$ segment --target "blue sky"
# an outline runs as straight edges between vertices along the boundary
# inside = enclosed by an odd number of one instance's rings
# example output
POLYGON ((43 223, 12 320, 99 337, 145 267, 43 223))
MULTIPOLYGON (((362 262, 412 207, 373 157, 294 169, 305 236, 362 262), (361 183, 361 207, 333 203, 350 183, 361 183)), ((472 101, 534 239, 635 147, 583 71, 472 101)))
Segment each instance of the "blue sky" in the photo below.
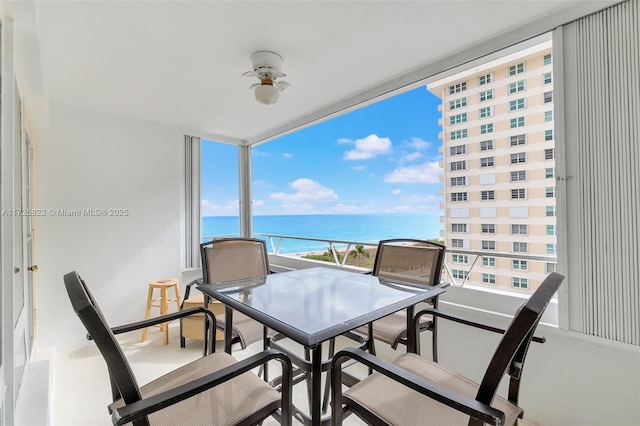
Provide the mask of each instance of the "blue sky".
MULTIPOLYGON (((442 184, 438 179, 443 170, 437 165, 440 158, 438 133, 441 129, 437 122, 441 115, 436 109, 441 100, 422 87, 260 145, 252 150, 253 215, 424 212, 439 216, 440 190, 442 184)), ((203 142, 202 157, 202 216, 238 216, 237 147, 226 144, 203 142)))

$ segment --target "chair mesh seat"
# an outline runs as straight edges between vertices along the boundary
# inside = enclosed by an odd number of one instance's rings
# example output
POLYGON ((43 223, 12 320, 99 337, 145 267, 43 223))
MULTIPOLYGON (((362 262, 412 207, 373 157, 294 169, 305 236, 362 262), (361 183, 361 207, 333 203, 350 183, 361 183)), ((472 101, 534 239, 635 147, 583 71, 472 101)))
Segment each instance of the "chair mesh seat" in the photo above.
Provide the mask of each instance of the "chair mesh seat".
MULTIPOLYGON (((236 310, 233 311, 232 324, 233 336, 240 337, 242 348, 255 342, 261 341, 263 338, 264 326, 259 322, 236 310)), ((223 328, 225 327, 225 314, 216 314, 216 322, 218 327, 223 328)))
MULTIPOLYGON (((376 321, 374 321, 373 334, 374 339, 393 345, 402 335, 406 333, 407 326, 406 311, 402 310, 376 321)), ((357 328, 355 331, 366 336, 368 333, 368 328, 366 325, 357 328)), ((420 324, 421 326, 425 325, 431 321, 430 318, 423 316, 420 320, 420 324)))
MULTIPOLYGON (((392 425, 416 426, 439 425, 466 425, 469 420, 469 416, 419 393, 389 378, 375 372, 345 392, 344 396, 365 407, 392 425)), ((474 399, 480 385, 433 362, 414 354, 404 354, 394 361, 394 365, 446 388, 474 399)), ((522 414, 523 410, 503 398, 496 395, 491 406, 505 413, 505 425, 514 425, 518 417, 522 414)))
MULTIPOLYGON (((220 385, 150 415, 149 419, 150 425, 161 425, 174 426, 180 424, 235 425, 257 411, 272 404, 277 406, 281 398, 280 393, 268 385, 252 372, 247 372, 220 385)), ((236 363, 236 359, 225 353, 215 353, 190 363, 159 378, 139 388, 143 398, 149 397, 196 379, 236 363)), ((120 399, 109 405, 109 412, 124 405, 124 401, 120 399)))

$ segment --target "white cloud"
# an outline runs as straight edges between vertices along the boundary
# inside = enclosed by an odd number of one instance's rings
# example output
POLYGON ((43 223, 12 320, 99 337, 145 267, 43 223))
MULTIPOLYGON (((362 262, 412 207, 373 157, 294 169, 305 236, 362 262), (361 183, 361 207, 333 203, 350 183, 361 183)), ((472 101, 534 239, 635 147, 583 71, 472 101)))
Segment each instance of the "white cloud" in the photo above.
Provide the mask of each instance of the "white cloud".
MULTIPOLYGON (((355 149, 344 152, 343 159, 348 160, 362 160, 374 158, 379 155, 391 152, 392 144, 390 138, 382 138, 374 134, 372 134, 362 139, 358 139, 350 142, 355 145, 355 149)), ((347 143, 345 139, 340 139, 339 143, 347 143)))
POLYGON ((391 192, 395 195, 399 195, 403 192, 399 189, 395 189, 391 192))
POLYGON ((324 202, 336 199, 338 199, 338 197, 332 189, 328 188, 313 180, 305 178, 300 178, 293 182, 289 186, 294 192, 289 194, 282 192, 274 193, 270 195, 270 198, 281 201, 295 202, 308 201, 317 201, 324 202))
POLYGON ((404 205, 400 206, 396 206, 393 210, 396 212, 411 212, 415 210, 414 208, 408 205, 404 205))
POLYGON ((366 169, 365 166, 353 166, 352 169, 358 171, 364 171, 366 169))
POLYGON ((401 164, 409 162, 412 162, 424 157, 423 153, 417 152, 412 152, 414 153, 407 154, 403 156, 400 160, 401 164))
POLYGON ((264 205, 264 201, 262 200, 253 200, 252 205, 255 207, 263 206, 264 205))
POLYGON ((383 181, 394 183, 423 183, 430 184, 439 183, 439 177, 443 172, 442 168, 439 166, 439 162, 428 162, 423 164, 414 166, 400 167, 385 176, 383 181))
POLYGON ((293 155, 289 153, 283 153, 283 157, 284 157, 288 159, 293 157, 293 155))
POLYGON ((422 139, 418 137, 414 137, 409 141, 405 141, 404 144, 405 145, 417 150, 425 150, 431 146, 431 143, 422 139))
POLYGON ((238 214, 239 210, 239 199, 231 200, 222 206, 208 200, 201 200, 201 212, 202 216, 214 216, 234 214, 238 214))

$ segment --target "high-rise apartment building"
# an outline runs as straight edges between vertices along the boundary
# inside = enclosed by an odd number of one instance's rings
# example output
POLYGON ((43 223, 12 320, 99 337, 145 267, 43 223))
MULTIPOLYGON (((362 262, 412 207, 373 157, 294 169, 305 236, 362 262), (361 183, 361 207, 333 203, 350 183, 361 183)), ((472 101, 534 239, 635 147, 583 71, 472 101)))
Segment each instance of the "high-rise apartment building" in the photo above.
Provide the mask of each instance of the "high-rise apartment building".
POLYGON ((427 89, 442 99, 441 110, 443 186, 443 237, 448 248, 447 263, 453 279, 460 284, 466 279, 467 284, 520 291, 526 293, 532 292, 549 272, 555 270, 556 241, 555 158, 552 55, 550 40, 428 84, 427 89))

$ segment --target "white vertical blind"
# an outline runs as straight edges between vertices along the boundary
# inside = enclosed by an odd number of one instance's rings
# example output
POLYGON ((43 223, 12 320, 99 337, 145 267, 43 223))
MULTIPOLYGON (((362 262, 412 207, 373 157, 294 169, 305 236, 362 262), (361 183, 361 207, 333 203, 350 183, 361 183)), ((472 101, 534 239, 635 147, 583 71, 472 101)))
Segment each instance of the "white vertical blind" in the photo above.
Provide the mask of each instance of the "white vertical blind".
POLYGON ((638 0, 630 0, 564 26, 562 33, 562 94, 564 113, 564 173, 559 173, 558 180, 566 179, 566 213, 560 222, 566 226, 567 275, 569 282, 569 328, 589 334, 640 346, 640 145, 640 17, 638 0))

